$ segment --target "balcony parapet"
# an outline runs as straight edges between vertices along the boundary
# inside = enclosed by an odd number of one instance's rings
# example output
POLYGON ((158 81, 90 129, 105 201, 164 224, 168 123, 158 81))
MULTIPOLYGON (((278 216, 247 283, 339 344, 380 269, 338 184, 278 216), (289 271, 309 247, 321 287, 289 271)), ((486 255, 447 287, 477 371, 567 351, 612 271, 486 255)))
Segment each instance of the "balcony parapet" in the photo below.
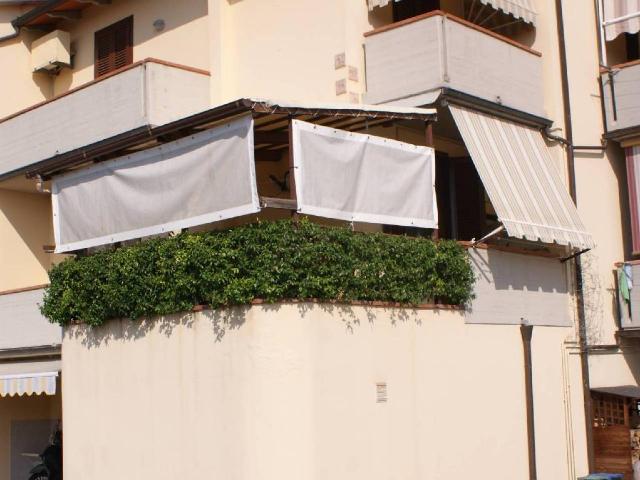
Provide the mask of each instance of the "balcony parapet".
POLYGON ((366 103, 394 103, 410 105, 423 105, 435 101, 441 89, 449 89, 540 117, 544 117, 543 107, 542 54, 515 41, 443 11, 434 11, 409 19, 384 26, 365 34, 366 64, 368 92, 366 98, 366 103))
POLYGON ((135 63, 73 89, 47 101, 39 103, 0 120, 0 142, 4 147, 0 153, 0 179, 26 172, 40 162, 60 154, 122 134, 129 131, 162 125, 205 109, 209 106, 209 72, 156 59, 149 58, 135 63))

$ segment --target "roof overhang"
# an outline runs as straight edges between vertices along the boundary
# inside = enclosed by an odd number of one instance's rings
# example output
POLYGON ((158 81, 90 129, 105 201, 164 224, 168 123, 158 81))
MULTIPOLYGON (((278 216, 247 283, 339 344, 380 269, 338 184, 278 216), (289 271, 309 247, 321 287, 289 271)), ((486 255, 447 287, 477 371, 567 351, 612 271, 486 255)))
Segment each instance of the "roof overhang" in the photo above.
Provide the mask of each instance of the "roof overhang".
POLYGON ((636 140, 640 140, 640 125, 627 128, 609 131, 604 135, 604 139, 613 140, 627 145, 622 146, 628 146, 631 144, 637 144, 636 140))
POLYGON ((512 108, 458 91, 453 89, 443 88, 441 96, 439 98, 440 105, 445 106, 452 104, 472 108, 477 111, 497 116, 506 120, 509 120, 535 128, 543 129, 549 127, 553 124, 552 120, 512 108))
POLYGON ((602 393, 610 394, 624 397, 633 398, 640 398, 640 386, 634 385, 625 385, 623 386, 615 386, 603 387, 591 388, 591 390, 595 392, 602 393))
POLYGON ((53 28, 55 24, 61 20, 76 19, 80 17, 82 10, 92 5, 102 5, 109 4, 111 0, 50 0, 43 2, 28 2, 31 3, 41 3, 41 4, 13 20, 12 24, 17 29, 24 27, 39 28, 53 28))
POLYGON ((379 126, 389 125, 396 121, 405 121, 410 120, 430 123, 436 121, 436 111, 432 109, 377 105, 373 106, 354 104, 319 104, 280 102, 262 99, 242 98, 198 113, 161 126, 145 126, 39 162, 17 171, 11 172, 11 176, 25 174, 29 177, 39 176, 46 179, 80 165, 96 161, 101 161, 155 145, 210 128, 237 115, 251 113, 255 122, 255 141, 256 151, 266 156, 288 146, 287 129, 292 118, 343 130, 360 131, 379 126))

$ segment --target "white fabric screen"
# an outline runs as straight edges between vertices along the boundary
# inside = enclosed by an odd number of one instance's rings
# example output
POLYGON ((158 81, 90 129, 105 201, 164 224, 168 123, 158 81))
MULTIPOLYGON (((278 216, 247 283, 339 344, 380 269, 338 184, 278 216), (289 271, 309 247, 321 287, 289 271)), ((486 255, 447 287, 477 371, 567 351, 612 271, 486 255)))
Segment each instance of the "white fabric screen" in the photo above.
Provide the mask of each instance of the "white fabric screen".
POLYGON ((547 146, 539 131, 494 116, 451 105, 450 110, 489 197, 501 221, 510 236, 583 248, 592 248, 594 244, 592 236, 586 230, 559 173, 555 168, 547 146))
POLYGON ((613 40, 619 35, 623 33, 637 33, 640 29, 640 0, 603 0, 603 16, 602 20, 604 27, 607 42, 613 40))
POLYGON ((438 228, 437 208, 434 184, 435 178, 435 157, 433 149, 388 139, 329 128, 293 120, 293 140, 294 170, 298 208, 301 213, 342 220, 430 228, 438 228))
POLYGON ((106 162, 56 178, 53 182, 53 204, 56 252, 63 252, 137 238, 253 213, 260 211, 256 185, 253 140, 253 121, 250 115, 226 124, 164 145, 106 162))

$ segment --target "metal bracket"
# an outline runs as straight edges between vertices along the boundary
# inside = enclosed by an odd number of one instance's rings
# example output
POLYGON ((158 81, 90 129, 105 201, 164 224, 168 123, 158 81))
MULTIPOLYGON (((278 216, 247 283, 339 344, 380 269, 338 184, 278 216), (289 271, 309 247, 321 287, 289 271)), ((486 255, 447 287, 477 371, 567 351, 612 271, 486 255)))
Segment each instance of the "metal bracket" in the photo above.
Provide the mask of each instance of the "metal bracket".
POLYGON ((478 240, 475 240, 475 238, 471 240, 471 245, 474 249, 478 244, 484 243, 485 241, 499 233, 505 229, 504 225, 501 225, 495 229, 482 237, 478 240))
POLYGON ((559 262, 564 263, 585 253, 591 250, 591 248, 586 248, 572 254, 566 257, 561 258, 559 262))

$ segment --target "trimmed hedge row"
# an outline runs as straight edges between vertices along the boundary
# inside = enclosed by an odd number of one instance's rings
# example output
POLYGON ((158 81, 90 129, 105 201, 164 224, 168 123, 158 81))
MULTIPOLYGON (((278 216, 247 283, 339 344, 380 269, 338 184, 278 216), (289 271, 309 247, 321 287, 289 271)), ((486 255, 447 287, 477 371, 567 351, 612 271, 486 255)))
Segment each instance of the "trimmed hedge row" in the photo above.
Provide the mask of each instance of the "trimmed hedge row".
POLYGON ((427 302, 463 304, 471 299, 474 277, 468 258, 463 248, 453 241, 434 242, 428 239, 372 234, 355 233, 346 228, 325 227, 303 220, 297 224, 287 221, 251 224, 226 230, 201 233, 184 233, 174 237, 148 240, 136 245, 65 260, 50 270, 50 283, 40 310, 51 322, 64 325, 76 320, 91 325, 99 325, 111 318, 137 318, 191 310, 195 304, 209 304, 212 308, 249 303, 257 298, 270 302, 286 299, 312 299, 342 301, 388 301, 411 305, 427 302))

